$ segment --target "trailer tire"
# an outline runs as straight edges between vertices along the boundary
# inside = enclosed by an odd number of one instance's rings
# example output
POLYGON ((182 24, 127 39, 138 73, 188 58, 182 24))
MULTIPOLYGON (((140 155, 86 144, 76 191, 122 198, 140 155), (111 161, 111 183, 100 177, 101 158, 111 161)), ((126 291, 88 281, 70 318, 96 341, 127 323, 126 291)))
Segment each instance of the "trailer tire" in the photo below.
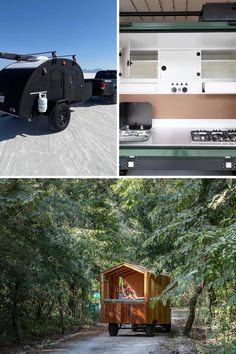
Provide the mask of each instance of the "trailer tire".
POLYGON ((114 89, 114 90, 111 96, 110 97, 110 103, 112 104, 116 104, 117 102, 117 89, 114 89))
POLYGON ((109 323, 108 327, 108 331, 110 336, 117 336, 119 328, 117 323, 109 323))
POLYGON ((171 332, 171 324, 166 324, 162 326, 165 328, 166 332, 171 332))
POLYGON ((59 103, 61 104, 58 104, 49 116, 49 123, 52 130, 59 132, 64 130, 68 125, 70 121, 70 108, 68 104, 64 103, 59 103))
POLYGON ((132 329, 133 332, 137 332, 138 330, 138 325, 137 324, 133 324, 131 325, 132 329))
POLYGON ((152 324, 148 324, 147 326, 146 324, 145 330, 146 336, 149 337, 153 337, 155 333, 155 326, 152 324))

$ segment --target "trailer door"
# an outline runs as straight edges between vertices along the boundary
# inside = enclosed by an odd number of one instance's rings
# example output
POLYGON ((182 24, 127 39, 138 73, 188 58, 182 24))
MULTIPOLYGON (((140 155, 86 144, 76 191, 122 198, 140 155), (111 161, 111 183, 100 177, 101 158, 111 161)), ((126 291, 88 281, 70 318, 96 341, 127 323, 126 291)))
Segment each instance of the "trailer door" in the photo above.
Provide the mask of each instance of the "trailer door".
POLYGON ((69 99, 69 101, 75 101, 76 99, 76 71, 69 70, 64 72, 64 98, 69 99))

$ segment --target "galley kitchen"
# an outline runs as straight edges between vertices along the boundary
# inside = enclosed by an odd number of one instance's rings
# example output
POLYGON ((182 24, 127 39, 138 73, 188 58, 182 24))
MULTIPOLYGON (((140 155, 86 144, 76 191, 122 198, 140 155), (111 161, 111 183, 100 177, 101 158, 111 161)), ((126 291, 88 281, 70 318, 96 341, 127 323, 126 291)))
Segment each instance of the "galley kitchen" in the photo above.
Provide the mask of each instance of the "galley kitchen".
POLYGON ((145 8, 144 0, 136 0, 136 8, 133 12, 127 1, 120 1, 120 167, 120 175, 187 175, 236 175, 236 8, 234 2, 218 3, 210 1, 202 5, 202 1, 189 0, 187 10, 182 1, 174 0, 174 11, 165 10, 165 6, 153 8, 145 8))

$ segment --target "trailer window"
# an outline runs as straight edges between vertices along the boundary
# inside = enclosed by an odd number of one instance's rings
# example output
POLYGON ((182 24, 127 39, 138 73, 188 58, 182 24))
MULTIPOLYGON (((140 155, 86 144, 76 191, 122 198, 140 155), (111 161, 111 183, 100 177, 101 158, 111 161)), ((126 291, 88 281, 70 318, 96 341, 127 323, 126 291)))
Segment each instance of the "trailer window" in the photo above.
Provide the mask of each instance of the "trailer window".
POLYGON ((62 72, 58 70, 53 70, 51 73, 51 89, 61 89, 62 87, 62 72))

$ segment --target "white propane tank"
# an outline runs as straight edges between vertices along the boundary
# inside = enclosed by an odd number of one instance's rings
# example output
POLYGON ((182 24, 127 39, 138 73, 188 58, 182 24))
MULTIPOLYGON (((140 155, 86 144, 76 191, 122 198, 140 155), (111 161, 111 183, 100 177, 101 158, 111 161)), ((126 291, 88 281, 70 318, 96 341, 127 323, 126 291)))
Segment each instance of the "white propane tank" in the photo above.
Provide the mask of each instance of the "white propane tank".
POLYGON ((47 110, 48 103, 47 94, 45 93, 39 93, 38 104, 38 109, 40 113, 45 113, 47 110))

